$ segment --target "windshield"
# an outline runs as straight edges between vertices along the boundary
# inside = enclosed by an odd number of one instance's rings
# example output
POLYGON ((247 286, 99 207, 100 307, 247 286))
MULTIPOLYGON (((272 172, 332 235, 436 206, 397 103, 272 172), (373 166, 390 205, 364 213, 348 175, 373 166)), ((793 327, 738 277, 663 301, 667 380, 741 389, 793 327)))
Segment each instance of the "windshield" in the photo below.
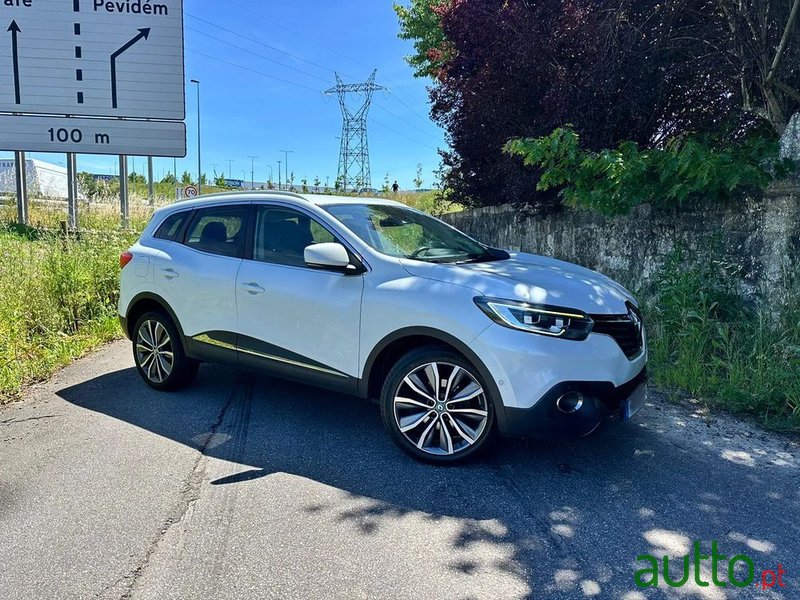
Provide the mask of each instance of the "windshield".
POLYGON ((496 260, 500 258, 488 248, 425 213, 403 206, 396 206, 361 204, 343 204, 324 207, 328 211, 370 246, 380 252, 391 256, 430 262, 478 262, 496 260))

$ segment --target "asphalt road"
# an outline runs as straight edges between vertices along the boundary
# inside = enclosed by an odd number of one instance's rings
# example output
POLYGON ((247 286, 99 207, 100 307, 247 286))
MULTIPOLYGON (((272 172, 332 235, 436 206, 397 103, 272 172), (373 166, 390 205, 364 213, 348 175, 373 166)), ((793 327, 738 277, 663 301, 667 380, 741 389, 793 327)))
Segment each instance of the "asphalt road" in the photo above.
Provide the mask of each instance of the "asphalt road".
POLYGON ((630 600, 658 597, 739 598, 800 598, 800 449, 793 440, 772 436, 730 418, 710 419, 694 407, 670 405, 656 398, 631 423, 593 438, 569 442, 502 441, 491 456, 463 467, 438 468, 414 462, 394 447, 382 430, 377 406, 355 399, 218 367, 202 366, 196 385, 176 395, 159 394, 144 386, 133 368, 128 343, 118 342, 62 371, 52 381, 32 389, 23 401, 0 410, 0 597, 12 599, 58 598, 234 599, 249 598, 612 598, 630 600), (746 554, 758 571, 783 565, 785 589, 693 587, 640 590, 632 581, 638 554, 684 556, 695 539, 707 550, 715 539, 724 555, 746 554))

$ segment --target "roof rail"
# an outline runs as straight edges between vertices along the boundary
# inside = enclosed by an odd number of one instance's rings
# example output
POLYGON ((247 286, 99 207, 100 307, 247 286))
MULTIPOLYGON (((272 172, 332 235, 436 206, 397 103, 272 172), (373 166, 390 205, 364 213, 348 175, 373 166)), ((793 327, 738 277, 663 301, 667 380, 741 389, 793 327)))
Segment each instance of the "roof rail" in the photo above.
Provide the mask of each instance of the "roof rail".
POLYGON ((299 193, 282 190, 236 190, 238 191, 217 192, 206 194, 202 194, 199 198, 206 196, 217 196, 215 197, 224 196, 232 196, 248 194, 279 195, 307 201, 305 197, 299 193))

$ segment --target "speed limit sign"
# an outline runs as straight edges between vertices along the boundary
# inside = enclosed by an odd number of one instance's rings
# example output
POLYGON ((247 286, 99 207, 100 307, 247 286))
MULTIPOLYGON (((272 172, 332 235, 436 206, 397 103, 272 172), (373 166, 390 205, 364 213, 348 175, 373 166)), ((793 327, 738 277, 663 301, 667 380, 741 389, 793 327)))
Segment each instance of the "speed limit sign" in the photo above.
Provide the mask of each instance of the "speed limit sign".
POLYGON ((198 188, 192 185, 186 185, 188 186, 184 187, 183 192, 185 198, 193 198, 197 196, 198 194, 198 188))

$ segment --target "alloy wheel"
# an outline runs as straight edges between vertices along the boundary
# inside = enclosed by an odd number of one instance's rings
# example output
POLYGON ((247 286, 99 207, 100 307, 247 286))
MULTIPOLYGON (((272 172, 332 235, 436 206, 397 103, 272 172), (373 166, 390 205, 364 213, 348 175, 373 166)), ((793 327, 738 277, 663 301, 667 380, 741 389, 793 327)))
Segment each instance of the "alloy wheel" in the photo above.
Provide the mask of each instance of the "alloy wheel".
POLYGON ((136 345, 137 362, 148 379, 153 383, 161 384, 170 376, 174 365, 174 351, 171 338, 165 327, 159 322, 155 320, 145 320, 140 326, 137 334, 136 345))
POLYGON ((474 445, 485 431, 489 416, 487 395, 475 376, 466 369, 454 364, 439 362, 429 362, 414 369, 404 377, 394 395, 393 402, 394 416, 399 429, 403 436, 421 451, 434 455, 455 455, 474 445))

